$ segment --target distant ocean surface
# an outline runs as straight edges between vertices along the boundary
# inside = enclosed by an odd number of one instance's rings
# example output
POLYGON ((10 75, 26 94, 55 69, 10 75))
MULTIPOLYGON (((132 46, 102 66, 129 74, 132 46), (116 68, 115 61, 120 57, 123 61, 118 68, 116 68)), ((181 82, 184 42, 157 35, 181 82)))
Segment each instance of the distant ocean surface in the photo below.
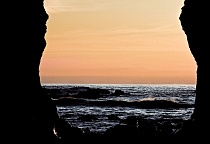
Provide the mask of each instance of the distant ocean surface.
POLYGON ((92 105, 86 104, 73 104, 57 105, 57 109, 59 116, 67 121, 73 126, 78 127, 82 129, 88 129, 94 132, 104 132, 109 128, 119 124, 118 120, 109 119, 108 117, 113 115, 118 117, 121 119, 125 119, 130 116, 135 116, 142 117, 148 119, 152 119, 156 120, 161 119, 189 119, 193 111, 193 107, 189 105, 193 105, 195 100, 195 85, 164 85, 152 84, 148 85, 144 84, 43 84, 42 86, 49 91, 53 91, 54 90, 58 97, 63 97, 67 98, 72 96, 76 99, 84 101, 93 103, 92 105), (116 90, 120 90, 124 94, 114 95, 107 95, 105 94, 99 97, 95 98, 77 97, 78 92, 87 90, 89 89, 103 89, 107 90, 112 94, 116 92, 116 90), (159 107, 149 107, 155 104, 151 102, 160 101, 160 100, 173 102, 179 105, 185 104, 190 106, 188 107, 169 107, 165 108, 159 107), (125 102, 130 102, 128 103, 132 105, 125 106, 117 105, 107 105, 102 103, 111 101, 125 102), (149 101, 148 108, 144 108, 138 107, 138 102, 142 101, 149 101), (83 116, 94 116, 95 119, 85 121, 80 119, 83 116), (99 105, 94 105, 94 101, 95 102, 103 102, 99 105), (137 104, 137 106, 134 105, 137 104))

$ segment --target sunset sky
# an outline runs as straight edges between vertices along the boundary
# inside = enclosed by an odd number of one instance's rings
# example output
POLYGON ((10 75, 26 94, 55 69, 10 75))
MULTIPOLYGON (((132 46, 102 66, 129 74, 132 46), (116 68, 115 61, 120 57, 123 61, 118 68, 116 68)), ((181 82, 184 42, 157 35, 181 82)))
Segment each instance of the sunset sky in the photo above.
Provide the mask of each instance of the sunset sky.
POLYGON ((45 8, 49 16, 47 23, 47 32, 45 37, 47 44, 40 65, 40 75, 42 83, 95 84, 176 84, 194 84, 196 80, 196 64, 189 50, 186 38, 181 28, 179 17, 184 0, 45 0, 45 8))

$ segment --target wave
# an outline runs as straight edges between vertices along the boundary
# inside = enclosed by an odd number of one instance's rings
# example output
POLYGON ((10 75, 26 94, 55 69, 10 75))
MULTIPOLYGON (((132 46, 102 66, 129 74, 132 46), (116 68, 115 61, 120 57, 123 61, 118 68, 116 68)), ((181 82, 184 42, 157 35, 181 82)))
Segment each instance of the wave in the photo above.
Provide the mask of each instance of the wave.
POLYGON ((56 105, 62 106, 75 105, 95 106, 110 106, 117 107, 115 106, 126 107, 131 107, 144 108, 148 109, 157 108, 193 108, 194 106, 194 104, 186 104, 178 103, 173 101, 165 100, 159 100, 153 99, 155 100, 150 100, 132 101, 121 101, 115 100, 97 101, 88 101, 84 99, 80 99, 70 97, 66 98, 54 99, 56 105))

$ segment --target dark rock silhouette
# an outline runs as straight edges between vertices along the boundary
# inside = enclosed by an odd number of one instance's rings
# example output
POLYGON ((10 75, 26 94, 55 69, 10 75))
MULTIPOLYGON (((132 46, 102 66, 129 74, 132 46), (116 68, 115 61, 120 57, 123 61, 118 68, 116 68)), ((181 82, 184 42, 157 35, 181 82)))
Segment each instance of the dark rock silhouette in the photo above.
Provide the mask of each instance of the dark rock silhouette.
POLYGON ((210 86, 210 58, 209 37, 210 27, 209 22, 209 18, 210 14, 208 5, 206 0, 201 1, 191 0, 185 0, 182 9, 181 13, 179 18, 181 23, 182 28, 186 35, 187 40, 189 48, 194 58, 197 65, 197 72, 196 93, 195 106, 194 111, 191 117, 191 121, 184 125, 182 130, 178 133, 183 137, 186 137, 186 134, 193 136, 193 140, 207 140, 209 135, 207 128, 209 128, 209 111, 210 105, 209 107, 210 94, 209 90, 210 86))
POLYGON ((199 2, 195 0, 185 0, 184 5, 182 8, 182 11, 179 18, 180 19, 183 30, 185 32, 187 39, 189 48, 194 58, 197 65, 197 75, 196 92, 195 107, 194 112, 191 118, 197 121, 207 122, 209 115, 209 106, 210 94, 209 90, 210 86, 210 57, 209 38, 208 36, 210 31, 208 30, 210 29, 209 20, 210 13, 209 12, 209 8, 207 5, 207 1, 199 1, 199 2))
POLYGON ((1 41, 2 47, 2 55, 1 64, 2 79, 1 120, 3 125, 1 128, 1 141, 5 143, 19 143, 36 144, 40 143, 49 144, 62 144, 76 142, 106 143, 116 140, 121 143, 127 140, 135 142, 137 141, 156 142, 165 142, 169 143, 174 142, 182 142, 191 140, 192 143, 195 139, 208 140, 209 131, 209 103, 210 59, 210 55, 208 42, 209 28, 209 9, 207 1, 186 0, 180 18, 183 29, 186 34, 190 49, 198 66, 197 73, 196 98, 194 114, 192 120, 184 122, 183 120, 176 121, 177 126, 172 125, 173 122, 165 121, 151 121, 140 119, 136 119, 128 120, 129 124, 120 124, 113 128, 111 128, 103 135, 88 131, 84 132, 77 128, 71 127, 66 121, 59 118, 57 112, 56 106, 49 96, 41 87, 39 72, 39 68, 43 52, 46 46, 45 36, 47 28, 46 23, 49 17, 45 10, 43 0, 22 0, 18 1, 3 1, 2 7, 7 7, 1 17, 2 29, 3 28, 1 41), (135 121, 138 120, 138 125, 132 125, 135 121), (54 134, 54 127, 58 134, 54 134))
POLYGON ((1 130, 4 134, 2 136, 5 143, 23 143, 34 144, 40 143, 53 144, 56 137, 53 131, 56 122, 58 118, 56 107, 50 97, 45 94, 41 86, 39 72, 39 68, 42 55, 46 45, 45 37, 46 29, 47 31, 46 23, 48 19, 48 15, 45 10, 43 0, 22 0, 18 1, 9 1, 1 5, 6 6, 4 14, 1 20, 3 24, 2 28, 4 29, 2 35, 2 54, 4 57, 2 70, 4 78, 2 82, 3 86, 4 96, 1 102, 5 105, 2 109, 2 115, 1 120, 5 126, 1 130))
POLYGON ((82 99, 82 97, 89 98, 98 98, 103 96, 104 95, 109 95, 110 94, 109 90, 104 89, 100 89, 99 88, 95 89, 90 89, 83 91, 79 91, 77 95, 77 97, 81 97, 82 99))
POLYGON ((112 95, 118 96, 126 94, 125 93, 125 92, 121 90, 115 90, 115 91, 112 95))

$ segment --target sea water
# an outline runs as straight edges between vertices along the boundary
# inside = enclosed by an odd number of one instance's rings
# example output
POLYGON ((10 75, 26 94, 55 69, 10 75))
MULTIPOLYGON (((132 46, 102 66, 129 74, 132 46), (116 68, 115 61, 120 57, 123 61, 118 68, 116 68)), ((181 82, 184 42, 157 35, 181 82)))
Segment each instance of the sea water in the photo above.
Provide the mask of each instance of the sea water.
MULTIPOLYGON (((102 105, 98 106, 90 105, 57 105, 57 109, 59 116, 67 121, 73 126, 78 127, 82 129, 88 129, 94 132, 104 132, 109 128, 119 124, 119 120, 112 120, 108 119, 108 116, 113 115, 117 116, 122 120, 130 116, 136 116, 151 119, 189 119, 193 111, 193 107, 181 108, 183 107, 175 108, 171 107, 165 108, 141 108, 130 106, 114 106, 102 105), (98 119, 87 121, 81 120, 80 118, 87 115, 96 117, 98 119)), ((195 85, 181 85, 177 84, 171 85, 147 84, 43 84, 43 87, 50 89, 55 89, 60 91, 59 96, 70 96, 75 95, 75 88, 82 90, 87 88, 96 89, 104 89, 109 90, 112 94, 116 90, 120 90, 124 92, 124 95, 115 96, 117 95, 110 96, 106 96, 100 97, 95 99, 83 98, 83 100, 92 101, 124 101, 128 102, 149 101, 153 101, 162 100, 171 101, 180 104, 194 104, 195 98, 195 85)))

